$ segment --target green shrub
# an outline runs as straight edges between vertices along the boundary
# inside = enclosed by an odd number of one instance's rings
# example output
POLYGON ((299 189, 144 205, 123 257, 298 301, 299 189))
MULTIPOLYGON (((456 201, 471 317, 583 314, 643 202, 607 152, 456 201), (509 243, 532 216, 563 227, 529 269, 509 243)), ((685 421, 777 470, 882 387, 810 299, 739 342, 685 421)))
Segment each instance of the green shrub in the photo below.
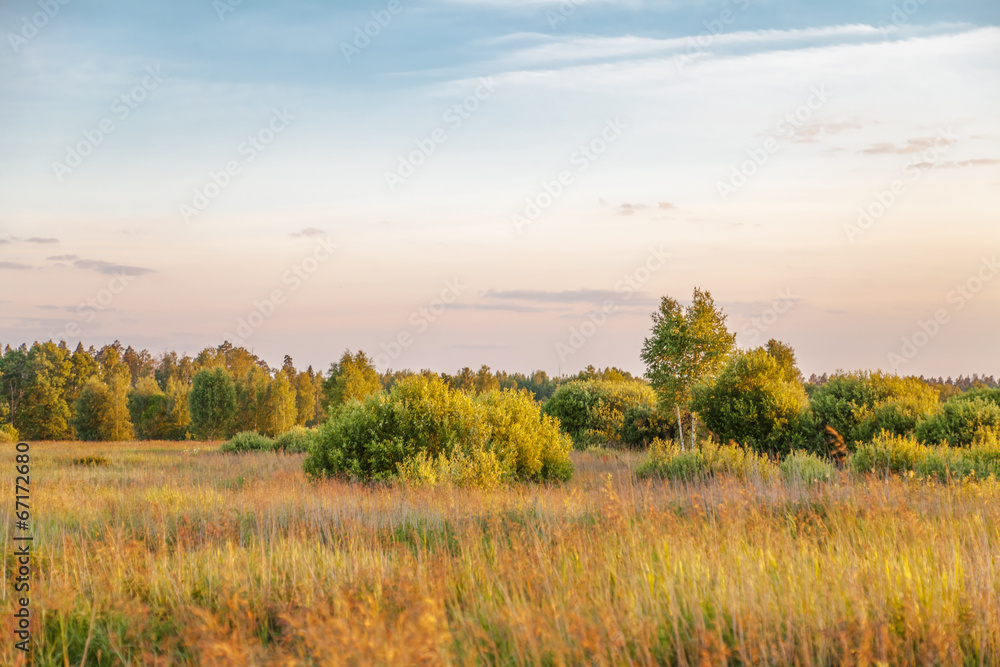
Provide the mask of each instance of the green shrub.
POLYGON ((219 451, 225 453, 238 453, 268 451, 272 451, 274 447, 274 442, 271 438, 253 431, 246 431, 238 433, 220 447, 219 451))
POLYGON ((808 397, 800 379, 791 376, 781 362, 762 348, 734 354, 714 383, 699 385, 693 391, 692 407, 708 427, 724 441, 733 440, 761 451, 786 453, 805 445, 807 437, 804 426, 808 417, 808 397))
POLYGON ((618 440, 623 444, 632 447, 646 447, 654 440, 658 438, 664 440, 670 439, 671 435, 676 430, 676 418, 667 414, 662 413, 659 409, 644 404, 630 407, 624 411, 622 424, 619 430, 618 440))
POLYGON ((9 443, 17 443, 19 440, 19 431, 11 424, 0 424, 0 443, 6 444, 9 443))
POLYGON ((774 475, 776 468, 766 457, 750 449, 737 445, 719 445, 707 440, 697 449, 681 450, 676 441, 666 441, 657 439, 650 444, 648 458, 636 468, 636 475, 641 478, 655 477, 679 480, 700 480, 723 474, 732 475, 741 479, 752 478, 768 479, 774 475))
POLYGON ((815 389, 810 398, 810 404, 814 417, 821 426, 830 425, 843 436, 849 450, 853 450, 856 443, 869 441, 884 430, 897 435, 911 434, 918 423, 939 408, 939 392, 919 378, 891 375, 880 372, 837 373, 824 385, 815 389))
POLYGON ((942 405, 938 411, 918 424, 915 430, 916 437, 922 441, 930 443, 947 443, 951 445, 963 446, 972 444, 977 438, 991 434, 1000 434, 1000 404, 992 401, 989 396, 980 391, 975 390, 954 397, 942 405))
POLYGON ((833 465, 814 454, 800 451, 796 451, 786 457, 780 466, 783 475, 788 482, 803 482, 809 484, 817 482, 830 480, 835 472, 833 465))
POLYGON ((652 388, 644 382, 636 380, 617 381, 605 380, 571 381, 561 386, 545 403, 544 412, 558 419, 562 428, 572 439, 577 446, 620 441, 626 415, 631 409, 641 408, 656 409, 657 397, 652 388))
POLYGON ((88 457, 73 458, 73 464, 88 467, 94 467, 105 466, 109 464, 109 462, 107 458, 100 456, 86 456, 88 457))
POLYGON ((928 448, 917 441, 914 437, 900 435, 883 431, 869 442, 859 443, 848 461, 849 467, 859 473, 875 472, 880 474, 893 473, 901 473, 914 470, 917 462, 926 458, 928 448))
POLYGON ((452 482, 458 484, 489 486, 510 481, 566 480, 573 472, 569 458, 570 440, 559 432, 558 421, 543 414, 529 394, 512 390, 488 392, 478 397, 452 389, 439 377, 413 376, 399 381, 390 391, 345 404, 342 410, 321 427, 304 463, 304 470, 312 477, 342 476, 363 481, 402 479, 416 483, 452 482))
POLYGON ((929 445, 921 443, 911 436, 899 436, 884 431, 872 441, 860 445, 848 461, 850 468, 859 473, 895 474, 910 473, 924 477, 932 477, 941 480, 975 478, 1000 477, 1000 439, 993 433, 982 436, 967 448, 951 447, 947 445, 929 445))
POLYGON ((307 452, 317 433, 315 429, 309 429, 302 426, 294 426, 293 428, 281 434, 274 439, 273 450, 290 454, 307 452))

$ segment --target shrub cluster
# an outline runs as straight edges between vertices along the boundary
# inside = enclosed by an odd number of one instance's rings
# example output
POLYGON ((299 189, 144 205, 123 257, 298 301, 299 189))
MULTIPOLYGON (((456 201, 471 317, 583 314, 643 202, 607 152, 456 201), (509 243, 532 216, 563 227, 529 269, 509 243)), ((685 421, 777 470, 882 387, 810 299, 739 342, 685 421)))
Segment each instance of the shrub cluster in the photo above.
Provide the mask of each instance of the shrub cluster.
POLYGON ((307 452, 316 437, 317 431, 300 426, 295 426, 273 439, 254 431, 245 431, 238 433, 220 447, 219 452, 226 453, 265 452, 272 451, 291 454, 307 452))
POLYGON ((883 474, 911 472, 922 477, 932 477, 942 480, 954 479, 1000 477, 1000 441, 994 433, 973 442, 969 447, 960 448, 943 445, 926 445, 911 436, 901 436, 884 431, 869 442, 860 444, 847 463, 855 472, 883 474))
POLYGON ((681 450, 676 442, 657 439, 650 445, 647 459, 636 470, 636 475, 641 478, 654 477, 689 481, 705 479, 726 473, 742 479, 752 478, 767 479, 775 475, 777 468, 767 457, 741 445, 719 445, 710 441, 704 441, 698 449, 681 450))
POLYGON ((832 464, 813 453, 797 451, 787 456, 780 465, 781 473, 788 482, 802 482, 810 484, 832 479, 836 471, 832 464))
POLYGON ((917 425, 914 432, 917 438, 923 442, 966 446, 990 434, 1000 435, 1000 390, 993 389, 974 390, 955 396, 942 405, 939 410, 917 425))
POLYGON ((273 450, 274 442, 271 438, 253 431, 243 431, 234 436, 220 447, 219 451, 225 453, 239 453, 269 451, 273 450))
POLYGON ((933 414, 939 408, 939 392, 921 379, 912 377, 901 377, 880 372, 857 372, 836 374, 823 385, 815 389, 809 401, 815 419, 822 425, 830 425, 844 437, 849 450, 853 450, 855 443, 869 441, 883 431, 900 435, 912 433, 919 422, 933 414))
POLYGON ((623 442, 636 445, 643 444, 655 437, 666 435, 671 424, 667 418, 657 415, 657 397, 655 391, 645 382, 632 380, 616 381, 596 379, 570 382, 560 386, 544 406, 544 413, 558 419, 563 429, 578 447, 609 442, 623 442))
POLYGON ((714 383, 694 387, 692 406, 707 426, 723 440, 734 440, 757 450, 784 454, 806 445, 809 438, 809 401, 800 379, 790 373, 787 367, 763 348, 734 354, 714 383))
POLYGON ((291 454, 307 452, 316 435, 316 430, 307 428, 302 426, 294 426, 289 430, 281 434, 274 439, 273 449, 279 452, 291 454))
POLYGON ((476 396, 452 389, 439 377, 413 376, 401 380, 389 391, 346 404, 342 410, 322 426, 304 463, 305 472, 313 477, 342 476, 363 481, 402 479, 417 483, 449 482, 485 486, 512 481, 567 480, 573 473, 569 456, 572 442, 559 431, 558 422, 550 416, 541 414, 537 404, 528 393, 511 390, 489 392, 476 396))

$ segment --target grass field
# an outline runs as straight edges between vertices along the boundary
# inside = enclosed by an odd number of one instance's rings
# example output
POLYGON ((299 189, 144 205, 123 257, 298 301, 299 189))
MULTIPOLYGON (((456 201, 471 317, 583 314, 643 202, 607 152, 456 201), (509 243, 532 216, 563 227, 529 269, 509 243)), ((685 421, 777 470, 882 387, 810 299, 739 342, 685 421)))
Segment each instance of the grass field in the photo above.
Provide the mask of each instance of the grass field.
MULTIPOLYGON (((574 453, 576 476, 563 486, 518 486, 492 491, 446 488, 364 487, 338 482, 311 484, 301 472, 301 455, 221 455, 205 443, 73 443, 33 443, 31 482, 35 557, 32 564, 33 665, 128 664, 283 665, 306 664, 858 664, 1000 664, 1000 484, 993 481, 947 484, 903 478, 859 478, 844 473, 813 486, 768 480, 718 478, 698 485, 633 478, 638 454, 574 453), (88 457, 106 457, 106 464, 84 465, 73 460, 88 457)), ((13 645, 13 515, 14 447, 3 447, 6 558, 4 564, 2 665, 26 664, 13 645)))

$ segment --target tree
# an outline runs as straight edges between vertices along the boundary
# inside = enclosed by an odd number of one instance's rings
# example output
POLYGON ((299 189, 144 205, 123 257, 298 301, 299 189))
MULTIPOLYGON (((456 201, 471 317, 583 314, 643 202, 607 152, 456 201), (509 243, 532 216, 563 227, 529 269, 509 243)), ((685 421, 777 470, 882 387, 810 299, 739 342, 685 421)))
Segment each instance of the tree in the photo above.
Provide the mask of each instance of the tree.
MULTIPOLYGON (((730 333, 725 325, 726 315, 716 306, 709 292, 695 287, 691 306, 686 308, 668 296, 662 297, 659 310, 652 315, 653 323, 650 337, 644 340, 641 356, 647 367, 646 375, 665 407, 673 406, 677 412, 679 433, 682 447, 684 439, 680 419, 680 408, 689 405, 693 386, 698 383, 713 380, 724 366, 735 345, 735 334, 730 333)), ((691 411, 692 447, 695 443, 695 412, 691 411)))
POLYGON ((244 431, 263 432, 264 413, 261 406, 270 378, 269 374, 256 365, 246 366, 246 372, 240 376, 236 376, 235 385, 236 390, 237 410, 233 430, 237 432, 244 431))
POLYGON ((157 440, 170 439, 168 433, 170 429, 169 423, 170 415, 169 398, 160 388, 156 381, 149 377, 144 377, 139 379, 135 389, 129 394, 128 409, 138 438, 144 440, 157 440))
POLYGON ((237 405, 236 387, 229 373, 222 367, 212 369, 202 369, 195 374, 188 399, 192 430, 200 437, 213 440, 231 435, 236 415, 237 405))
POLYGON ((170 379, 167 384, 165 392, 167 399, 167 415, 164 438, 172 440, 180 440, 190 437, 189 430, 191 420, 190 417, 188 396, 190 389, 190 385, 178 379, 170 379))
POLYGON ((65 385, 70 375, 71 365, 68 352, 50 341, 43 343, 35 343, 28 352, 26 360, 27 383, 17 411, 13 413, 13 424, 21 432, 21 437, 27 440, 57 440, 72 437, 72 430, 69 423, 70 411, 63 394, 65 385))
POLYGON ((145 377, 153 377, 155 363, 152 356, 147 350, 137 351, 130 346, 122 353, 122 362, 129 368, 130 374, 130 381, 134 387, 140 378, 145 377))
POLYGON ((71 368, 69 377, 64 388, 64 397, 68 405, 75 410, 75 403, 89 379, 100 376, 100 367, 94 356, 93 347, 89 351, 83 348, 82 343, 78 344, 70 359, 71 368))
POLYGON ((735 353, 714 383, 701 383, 693 389, 692 408, 697 411, 707 426, 723 440, 731 439, 763 451, 787 453, 797 446, 805 444, 807 435, 804 431, 809 402, 801 379, 790 378, 787 367, 763 347, 749 351, 735 353))
POLYGON ((106 384, 96 377, 91 377, 84 386, 75 402, 74 411, 73 426, 79 439, 94 441, 124 441, 134 438, 134 431, 128 407, 128 393, 131 376, 127 367, 122 367, 112 375, 106 384))
POLYGON ((333 414, 346 403, 353 400, 362 400, 366 397, 381 391, 381 381, 372 361, 361 350, 353 355, 347 349, 338 363, 331 364, 329 375, 324 386, 324 393, 326 397, 328 410, 333 414))
POLYGON ((765 349, 768 355, 775 359, 783 370, 785 377, 788 381, 804 383, 804 378, 801 372, 798 368, 795 353, 792 347, 775 339, 770 339, 766 344, 765 349))
POLYGON ((134 431, 128 408, 128 397, 131 381, 131 376, 127 366, 117 371, 108 379, 108 394, 109 398, 107 424, 108 422, 107 440, 114 441, 124 441, 134 438, 134 431))
POLYGON ((299 373, 295 379, 296 408, 297 422, 300 425, 307 426, 312 425, 316 416, 317 387, 314 381, 311 365, 308 370, 299 373))
POLYGON ((259 409, 261 421, 259 432, 273 437, 281 434, 292 428, 296 423, 297 414, 296 403, 296 395, 286 374, 279 371, 274 378, 267 382, 259 399, 259 409))
POLYGON ((107 387, 98 377, 91 377, 84 386, 75 402, 74 409, 73 425, 77 438, 86 441, 98 441, 104 439, 105 428, 103 422, 105 407, 109 400, 107 387))
POLYGON ((475 393, 480 394, 484 394, 490 391, 498 391, 501 389, 499 380, 491 371, 490 367, 484 364, 476 373, 473 385, 475 393))
POLYGON ((27 352, 26 346, 22 344, 18 349, 12 349, 8 346, 0 360, 0 403, 4 406, 0 411, 4 412, 5 419, 15 423, 18 419, 21 403, 29 383, 27 352))

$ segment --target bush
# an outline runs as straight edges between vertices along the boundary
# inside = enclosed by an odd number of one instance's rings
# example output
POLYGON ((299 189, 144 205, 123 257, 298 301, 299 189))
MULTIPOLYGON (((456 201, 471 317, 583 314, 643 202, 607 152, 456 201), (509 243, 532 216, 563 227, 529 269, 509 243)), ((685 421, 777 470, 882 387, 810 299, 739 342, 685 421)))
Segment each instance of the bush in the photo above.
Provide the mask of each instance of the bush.
POLYGON ((566 480, 572 474, 572 465, 569 459, 570 440, 560 433, 556 420, 540 412, 537 404, 526 391, 492 391, 477 397, 450 389, 442 379, 436 377, 414 376, 399 381, 390 391, 346 404, 339 413, 322 426, 304 463, 304 470, 312 477, 342 476, 363 481, 402 479, 417 483, 449 482, 486 486, 511 481, 566 480))
POLYGON ((0 424, 0 443, 6 444, 19 442, 19 432, 12 424, 0 424))
POLYGON ((911 434, 919 421, 932 414, 939 406, 939 392, 919 378, 890 375, 879 372, 836 373, 827 383, 813 390, 810 402, 811 410, 819 424, 832 426, 843 436, 849 450, 853 450, 856 443, 869 441, 884 430, 897 435, 911 434))
POLYGON ((804 432, 808 413, 808 399, 801 380, 789 377, 788 369, 762 347, 754 350, 735 354, 723 370, 714 384, 696 386, 693 392, 692 407, 706 425, 723 440, 734 440, 761 451, 786 453, 805 444, 807 436, 804 432))
POLYGON ((657 409, 644 404, 631 407, 625 410, 618 438, 621 443, 633 447, 645 447, 656 439, 668 440, 676 428, 676 418, 662 413, 657 409))
POLYGON ((1000 477, 1000 441, 994 433, 978 439, 968 448, 928 445, 918 442, 913 436, 899 436, 884 431, 872 441, 858 446, 857 450, 848 461, 850 468, 859 473, 895 474, 908 473, 941 480, 975 478, 1000 477))
POLYGON ((737 445, 719 445, 709 441, 704 442, 700 448, 692 450, 681 450, 676 441, 666 441, 657 439, 650 445, 648 458, 636 468, 636 475, 641 478, 655 477, 679 480, 701 480, 723 474, 733 475, 739 478, 771 478, 777 469, 766 457, 750 449, 737 445))
POLYGON ((620 441, 626 415, 629 411, 639 408, 656 409, 657 397, 652 388, 644 382, 635 380, 621 381, 599 380, 571 381, 561 386, 544 405, 544 412, 558 419, 562 428, 572 439, 577 446, 620 441))
POLYGON ((924 442, 940 444, 945 442, 951 445, 963 446, 972 444, 977 438, 1000 434, 1000 405, 981 392, 975 390, 954 397, 941 406, 940 410, 917 425, 915 432, 917 438, 924 442))
POLYGON ((100 456, 86 456, 88 457, 73 458, 73 464, 76 465, 89 467, 106 466, 110 463, 107 458, 100 456))
POLYGON ((812 453, 796 451, 784 459, 780 466, 783 475, 788 482, 803 482, 809 484, 817 482, 830 480, 835 472, 833 465, 812 453))
POLYGON ((281 434, 274 439, 273 450, 290 454, 307 452, 316 435, 316 430, 306 428, 302 426, 294 426, 293 428, 281 434))
POLYGON ((246 431, 238 433, 220 447, 219 451, 225 453, 237 453, 271 451, 274 449, 274 442, 271 438, 253 431, 246 431))

